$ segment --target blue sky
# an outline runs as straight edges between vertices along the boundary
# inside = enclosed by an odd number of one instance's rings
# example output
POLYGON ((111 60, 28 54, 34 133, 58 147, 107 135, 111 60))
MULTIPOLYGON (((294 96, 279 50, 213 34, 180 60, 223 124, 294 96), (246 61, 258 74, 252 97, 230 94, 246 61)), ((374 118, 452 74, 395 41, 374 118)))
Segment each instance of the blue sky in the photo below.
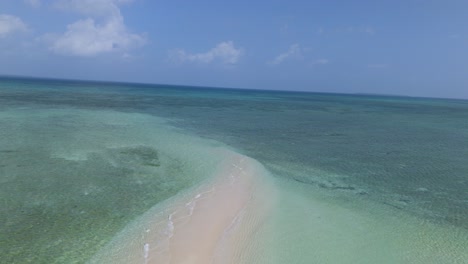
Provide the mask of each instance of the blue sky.
POLYGON ((83 79, 263 89, 298 90, 328 92, 396 94, 418 96, 468 98, 468 1, 447 0, 315 1, 281 0, 259 1, 233 1, 75 0, 0 0, 0 74, 83 79))

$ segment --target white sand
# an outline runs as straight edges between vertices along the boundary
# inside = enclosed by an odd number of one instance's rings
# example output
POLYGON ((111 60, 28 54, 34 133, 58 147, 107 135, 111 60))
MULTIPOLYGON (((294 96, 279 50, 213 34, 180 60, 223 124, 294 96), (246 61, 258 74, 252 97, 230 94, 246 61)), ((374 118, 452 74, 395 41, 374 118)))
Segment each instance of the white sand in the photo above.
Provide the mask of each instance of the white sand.
POLYGON ((93 259, 90 263, 204 263, 236 263, 242 256, 242 248, 249 239, 249 233, 261 222, 267 208, 267 202, 271 197, 264 192, 258 190, 259 184, 258 180, 262 177, 263 169, 258 163, 247 157, 234 153, 229 153, 213 180, 189 194, 184 195, 170 202, 166 209, 156 208, 152 209, 118 236, 93 259))

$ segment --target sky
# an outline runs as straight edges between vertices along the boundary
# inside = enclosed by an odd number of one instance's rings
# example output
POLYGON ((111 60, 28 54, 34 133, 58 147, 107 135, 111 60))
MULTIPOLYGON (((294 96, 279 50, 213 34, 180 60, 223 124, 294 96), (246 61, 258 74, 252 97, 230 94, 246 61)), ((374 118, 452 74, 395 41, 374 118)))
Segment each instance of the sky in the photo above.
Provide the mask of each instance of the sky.
POLYGON ((59 78, 220 87, 259 89, 349 93, 363 93, 456 98, 468 98, 468 0, 375 0, 371 1, 305 0, 212 1, 150 0, 0 0, 0 75, 14 75, 59 78))

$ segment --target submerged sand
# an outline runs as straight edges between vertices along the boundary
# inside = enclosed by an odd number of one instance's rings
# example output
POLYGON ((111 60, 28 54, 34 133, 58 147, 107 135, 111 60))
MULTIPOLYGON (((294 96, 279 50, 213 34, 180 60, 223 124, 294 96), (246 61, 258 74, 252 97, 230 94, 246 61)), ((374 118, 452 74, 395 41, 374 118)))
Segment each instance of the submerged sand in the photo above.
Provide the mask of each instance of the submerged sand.
POLYGON ((238 263, 242 257, 243 247, 248 246, 249 236, 263 220, 274 196, 272 195, 273 189, 267 191, 265 182, 260 183, 265 170, 259 163, 245 156, 233 152, 223 153, 226 157, 213 177, 199 187, 179 195, 164 205, 157 205, 143 216, 130 225, 92 259, 91 263, 212 263, 238 263))

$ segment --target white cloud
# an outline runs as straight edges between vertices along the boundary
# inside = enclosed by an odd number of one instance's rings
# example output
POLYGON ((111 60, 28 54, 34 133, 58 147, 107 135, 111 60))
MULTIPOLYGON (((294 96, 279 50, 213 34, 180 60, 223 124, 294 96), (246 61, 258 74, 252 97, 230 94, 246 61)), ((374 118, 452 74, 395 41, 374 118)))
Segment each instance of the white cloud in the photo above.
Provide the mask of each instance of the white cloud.
POLYGON ((53 37, 50 34, 44 38, 52 40, 50 48, 54 52, 65 55, 80 56, 95 56, 103 53, 120 52, 124 53, 130 49, 144 45, 146 43, 146 39, 143 35, 131 33, 128 31, 124 23, 124 19, 120 12, 118 4, 132 2, 129 0, 64 0, 57 2, 57 7, 70 10, 89 16, 85 19, 82 19, 68 25, 66 32, 61 35, 53 37), (103 20, 99 23, 97 19, 103 20))
POLYGON ((171 58, 181 62, 211 63, 217 61, 218 61, 224 64, 236 64, 239 60, 242 55, 242 49, 235 47, 232 41, 225 41, 227 42, 222 42, 210 50, 204 53, 191 54, 182 49, 176 50, 171 52, 171 58))
POLYGON ((89 19, 80 20, 67 26, 67 31, 62 35, 55 39, 51 47, 52 50, 60 54, 80 56, 93 56, 102 53, 117 51, 124 51, 136 47, 144 45, 146 41, 144 37, 140 35, 127 32, 122 17, 116 17, 110 19, 103 24, 97 24, 94 19, 88 18, 89 19))
POLYGON ((24 2, 32 7, 37 8, 41 6, 41 4, 40 0, 24 0, 24 2))
POLYGON ((10 15, 4 14, 0 14, 0 38, 16 32, 23 32, 27 31, 27 27, 25 23, 18 17, 10 15))
POLYGON ((285 52, 276 56, 274 60, 270 62, 270 64, 277 65, 282 63, 287 60, 296 59, 301 59, 303 58, 302 54, 302 50, 299 45, 300 44, 292 44, 289 49, 285 52))

